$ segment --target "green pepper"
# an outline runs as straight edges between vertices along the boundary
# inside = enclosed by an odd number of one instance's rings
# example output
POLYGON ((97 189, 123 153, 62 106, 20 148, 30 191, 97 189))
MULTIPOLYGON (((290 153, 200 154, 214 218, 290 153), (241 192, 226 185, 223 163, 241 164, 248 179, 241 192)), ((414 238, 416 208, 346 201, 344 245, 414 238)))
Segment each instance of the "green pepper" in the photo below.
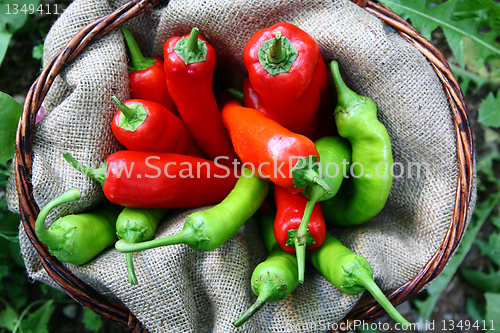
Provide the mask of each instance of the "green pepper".
POLYGON ((258 297, 255 303, 238 319, 234 322, 234 326, 239 327, 249 320, 253 314, 257 311, 267 302, 279 302, 285 298, 296 289, 299 284, 298 278, 297 259, 293 254, 288 253, 281 248, 275 238, 273 229, 274 223, 274 217, 263 215, 260 219, 260 225, 266 248, 269 254, 266 260, 258 265, 253 272, 251 279, 251 284, 252 290, 258 297))
POLYGON ((307 251, 307 257, 324 278, 344 293, 355 295, 368 290, 372 295, 395 321, 403 325, 409 325, 409 323, 395 308, 383 293, 373 280, 373 270, 368 261, 363 257, 354 253, 328 232, 327 231, 325 241, 321 247, 307 251))
POLYGON ((221 246, 238 231, 238 230, 258 209, 268 194, 270 186, 270 182, 260 179, 245 167, 242 174, 239 178, 234 188, 224 200, 212 208, 190 214, 186 220, 183 228, 180 233, 162 238, 134 244, 129 243, 122 239, 115 244, 115 248, 119 251, 124 253, 142 251, 158 247, 184 243, 196 250, 201 251, 211 251, 221 246))
MULTIPOLYGON (((116 220, 116 233, 119 239, 123 239, 129 243, 136 243, 150 240, 154 238, 158 225, 167 212, 167 209, 151 209, 133 208, 125 207, 116 220)), ((133 253, 126 253, 126 258, 129 283, 136 285, 138 283, 133 264, 133 253)))
POLYGON ((36 234, 40 241, 48 247, 50 253, 60 261, 80 265, 87 263, 108 247, 112 246, 117 240, 115 224, 118 216, 123 207, 112 204, 104 205, 97 209, 90 212, 78 214, 73 214, 62 217, 53 222, 47 231, 45 227, 44 223, 47 216, 52 209, 60 205, 80 199, 80 194, 78 189, 71 189, 48 203, 40 212, 35 223, 35 228, 36 234))
POLYGON ((346 181, 335 197, 322 202, 322 206, 325 220, 336 225, 343 226, 357 225, 366 222, 378 214, 385 205, 391 189, 393 178, 390 171, 393 160, 390 139, 386 128, 377 118, 377 108, 373 101, 367 97, 361 96, 349 89, 342 79, 337 61, 331 61, 330 67, 338 98, 337 106, 335 110, 335 121, 338 129, 339 135, 349 140, 352 147, 351 183, 353 188, 346 181))

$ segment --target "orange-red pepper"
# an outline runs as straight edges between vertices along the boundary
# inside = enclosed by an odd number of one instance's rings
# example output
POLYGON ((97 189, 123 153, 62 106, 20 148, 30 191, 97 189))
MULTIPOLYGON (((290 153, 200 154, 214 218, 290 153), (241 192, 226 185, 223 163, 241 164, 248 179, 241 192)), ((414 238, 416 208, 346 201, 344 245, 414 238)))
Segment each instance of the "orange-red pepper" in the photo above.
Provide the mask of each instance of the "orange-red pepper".
POLYGON ((317 183, 328 191, 330 186, 318 175, 318 167, 316 163, 319 159, 319 155, 313 142, 305 136, 290 131, 258 110, 243 106, 233 98, 223 102, 222 119, 228 131, 236 153, 247 168, 252 168, 256 175, 262 178, 267 179, 293 193, 299 193, 306 186, 311 183, 317 183))
MULTIPOLYGON (((243 59, 248 71, 249 83, 255 94, 251 100, 259 102, 255 105, 245 104, 262 110, 272 119, 294 132, 308 136, 313 136, 318 126, 318 115, 317 111, 321 101, 321 97, 328 87, 328 73, 320 52, 319 47, 315 40, 303 30, 289 23, 278 23, 268 28, 263 29, 254 34, 247 43, 243 52, 243 59)), ((243 93, 248 93, 249 89, 245 89, 243 93)))
POLYGON ((164 46, 164 65, 167 78, 167 85, 169 92, 177 106, 182 119, 198 145, 206 154, 209 158, 226 157, 218 163, 231 164, 237 157, 232 147, 227 131, 222 122, 220 113, 212 87, 212 82, 215 66, 215 52, 213 48, 199 33, 198 29, 194 28, 191 33, 182 37, 177 36, 169 39, 164 46))
POLYGON ((118 141, 129 150, 145 151, 166 152, 183 154, 201 157, 205 157, 204 153, 199 148, 184 124, 181 119, 176 116, 163 106, 155 102, 137 99, 132 99, 123 103, 115 96, 111 97, 119 109, 115 114, 112 123, 112 132, 118 141))
POLYGON ((151 57, 145 58, 142 54, 133 36, 127 27, 121 27, 129 50, 131 61, 129 68, 129 86, 131 99, 142 99, 156 102, 164 106, 174 114, 178 116, 177 108, 168 91, 166 83, 166 79, 163 60, 157 57, 151 57))

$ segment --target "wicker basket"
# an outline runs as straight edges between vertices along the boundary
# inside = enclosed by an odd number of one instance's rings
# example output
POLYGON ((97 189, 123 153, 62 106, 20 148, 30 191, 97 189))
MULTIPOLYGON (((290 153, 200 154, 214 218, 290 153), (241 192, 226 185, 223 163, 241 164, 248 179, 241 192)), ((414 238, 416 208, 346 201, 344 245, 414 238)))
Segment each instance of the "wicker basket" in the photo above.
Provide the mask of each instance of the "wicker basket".
MULTIPOLYGON (((43 266, 51 278, 75 301, 129 331, 138 332, 148 332, 127 308, 121 304, 111 303, 90 287, 73 275, 60 262, 50 255, 46 247, 37 239, 34 229, 35 221, 40 210, 33 198, 33 191, 31 182, 32 164, 32 137, 35 121, 35 116, 55 78, 67 64, 73 60, 89 43, 101 37, 127 20, 150 10, 164 0, 141 0, 129 2, 112 13, 89 24, 79 31, 49 62, 29 90, 17 132, 15 161, 14 168, 21 217, 24 228, 39 256, 43 266)), ((467 221, 473 188, 474 175, 473 170, 474 157, 472 132, 468 120, 465 103, 461 90, 446 61, 439 51, 412 26, 381 3, 369 0, 351 0, 371 14, 384 21, 421 52, 428 60, 441 80, 453 111, 459 167, 454 210, 445 238, 439 248, 417 275, 387 296, 394 305, 404 303, 440 274, 461 241, 467 221)), ((385 310, 372 300, 358 306, 344 318, 344 322, 359 320, 371 321, 385 314, 385 310)))

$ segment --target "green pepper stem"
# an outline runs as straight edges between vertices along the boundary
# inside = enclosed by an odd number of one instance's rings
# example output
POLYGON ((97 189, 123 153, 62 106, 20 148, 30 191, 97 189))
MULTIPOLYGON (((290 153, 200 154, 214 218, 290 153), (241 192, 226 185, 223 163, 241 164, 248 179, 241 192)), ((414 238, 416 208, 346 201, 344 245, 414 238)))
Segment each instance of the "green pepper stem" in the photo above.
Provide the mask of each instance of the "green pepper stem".
POLYGON ((138 281, 135 272, 133 261, 133 253, 127 253, 125 254, 126 258, 127 268, 128 277, 128 281, 130 284, 137 285, 138 283, 138 281))
POLYGON ((306 235, 310 218, 311 215, 316 201, 308 201, 306 204, 306 208, 305 208, 303 217, 299 226, 297 233, 297 240, 299 245, 307 245, 306 235))
POLYGON ((269 47, 268 52, 268 59, 270 62, 275 64, 280 63, 284 61, 286 57, 286 53, 283 47, 282 42, 281 32, 277 32, 273 40, 273 44, 269 47))
POLYGON ((310 182, 319 185, 324 191, 328 192, 332 190, 331 189, 328 183, 322 178, 319 175, 315 170, 309 169, 308 172, 304 173, 304 178, 310 182))
POLYGON ((122 26, 122 30, 127 46, 129 50, 132 65, 130 66, 129 71, 130 72, 141 70, 148 68, 152 66, 156 60, 152 58, 145 58, 142 54, 138 45, 130 31, 126 26, 122 26))
POLYGON ((297 262, 298 266, 298 281, 302 284, 303 284, 305 276, 305 266, 306 248, 306 244, 299 244, 298 238, 296 237, 295 241, 294 239, 295 245, 297 262))
POLYGON ((179 244, 185 244, 190 245, 192 242, 193 233, 191 229, 187 228, 176 234, 169 236, 161 238, 138 243, 129 243, 123 239, 118 240, 115 244, 115 248, 120 252, 126 253, 142 251, 164 246, 174 245, 179 244))
POLYGON ((243 103, 244 101, 244 95, 242 90, 241 89, 233 88, 226 88, 226 90, 232 97, 236 98, 239 102, 243 103))
POLYGON ((45 227, 45 220, 48 215, 52 209, 63 204, 76 201, 81 197, 79 190, 75 188, 69 190, 60 196, 52 200, 43 207, 38 216, 35 223, 35 231, 38 238, 43 243, 49 248, 55 247, 59 241, 58 233, 53 230, 48 231, 45 227))
POLYGON ((134 109, 130 108, 123 103, 117 96, 113 96, 111 97, 116 106, 117 106, 127 119, 129 119, 129 120, 135 117, 137 112, 134 109))
POLYGON ((198 52, 198 45, 199 29, 195 27, 191 30, 191 31, 185 47, 192 51, 194 53, 198 52))
POLYGON ((360 96, 350 89, 344 82, 340 73, 339 66, 337 61, 333 60, 330 64, 330 68, 333 80, 337 94, 337 102, 338 108, 345 108, 355 103, 360 96))
MULTIPOLYGON (((297 239, 300 245, 307 245, 307 235, 308 225, 315 205, 323 194, 324 193, 321 187, 319 187, 319 190, 312 191, 312 195, 306 204, 306 205, 302 219, 297 232, 297 239)), ((312 184, 317 188, 318 188, 316 184, 312 184)))
POLYGON ((122 29, 130 54, 133 67, 137 66, 145 61, 145 59, 140 50, 133 36, 130 31, 127 27, 123 26, 122 29))
POLYGON ((106 162, 102 168, 94 168, 88 167, 83 165, 79 162, 69 153, 64 153, 63 156, 67 162, 68 162, 76 169, 81 172, 88 177, 92 179, 97 180, 103 186, 106 179, 106 177, 105 172, 107 167, 107 163, 106 162))
POLYGON ((403 325, 403 329, 408 328, 410 324, 396 309, 393 305, 387 298, 375 282, 368 271, 360 266, 360 269, 355 273, 357 280, 358 284, 362 286, 367 289, 374 298, 387 312, 395 321, 403 325))
POLYGON ((235 321, 233 325, 236 327, 238 327, 242 325, 250 319, 267 301, 269 299, 273 296, 274 288, 270 288, 267 284, 263 284, 263 288, 259 288, 260 293, 256 301, 240 318, 235 321))
POLYGON ((298 279, 301 284, 304 282, 305 274, 305 254, 307 245, 307 238, 308 224, 316 201, 311 200, 307 202, 306 207, 304 211, 304 215, 302 219, 296 235, 295 244, 296 253, 298 265, 298 279))

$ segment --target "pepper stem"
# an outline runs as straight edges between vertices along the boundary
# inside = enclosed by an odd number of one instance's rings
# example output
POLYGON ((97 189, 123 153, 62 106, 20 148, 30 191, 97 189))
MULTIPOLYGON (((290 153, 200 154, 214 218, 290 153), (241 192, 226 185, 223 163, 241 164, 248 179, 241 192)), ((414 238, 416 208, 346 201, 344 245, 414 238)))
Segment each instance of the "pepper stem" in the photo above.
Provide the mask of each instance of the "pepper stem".
POLYGON ((268 50, 268 59, 270 62, 275 64, 280 63, 284 61, 286 57, 286 52, 283 46, 282 41, 281 33, 280 31, 275 34, 272 45, 271 45, 268 50))
POLYGON ((205 41, 199 38, 200 33, 198 28, 194 27, 190 32, 189 36, 180 38, 173 49, 173 50, 182 60, 187 65, 194 63, 203 62, 207 60, 207 46, 205 41))
POLYGON ((316 201, 308 201, 305 209, 303 218, 299 227, 297 230, 296 236, 294 241, 295 243, 296 254, 298 263, 298 281, 302 284, 304 280, 305 262, 305 255, 306 247, 312 244, 308 244, 307 240, 308 224, 316 201))
POLYGON ((111 98, 115 104, 120 110, 127 119, 133 119, 136 115, 137 111, 127 106, 116 96, 112 96, 111 98))
POLYGON ((138 283, 138 281, 135 272, 133 261, 133 253, 127 253, 125 254, 126 258, 127 268, 128 277, 128 281, 130 284, 137 285, 138 283))
POLYGON ((331 189, 328 183, 322 178, 319 175, 315 170, 309 169, 309 171, 308 172, 304 174, 304 178, 308 180, 311 184, 312 183, 319 185, 323 190, 327 192, 331 191, 331 189))
POLYGON ((359 269, 356 271, 355 275, 357 279, 357 283, 367 289, 374 298, 387 312, 395 321, 403 325, 403 329, 407 329, 410 325, 409 321, 404 318, 396 309, 393 305, 387 298, 378 286, 373 280, 370 273, 363 267, 359 265, 359 269))
POLYGON ((244 95, 242 90, 241 89, 233 88, 226 88, 226 90, 232 97, 236 99, 241 103, 245 102, 244 101, 244 95))
POLYGON ((331 192, 330 185, 322 178, 318 172, 318 155, 312 155, 307 158, 300 158, 296 165, 292 168, 292 176, 295 187, 304 187, 309 186, 312 184, 316 184, 320 186, 325 192, 331 192))
POLYGON ((193 236, 193 232, 189 229, 183 229, 182 231, 176 234, 169 236, 157 239, 155 239, 138 243, 130 243, 123 239, 118 240, 115 244, 115 248, 120 252, 126 253, 143 251, 159 247, 180 244, 184 244, 191 245, 191 239, 193 236))
POLYGON ((270 299, 273 295, 274 290, 271 288, 269 288, 267 284, 263 284, 264 287, 259 289, 260 292, 258 297, 254 304, 243 314, 240 318, 235 321, 233 325, 236 327, 238 327, 242 325, 246 322, 266 303, 268 299, 270 299))
POLYGON ((187 48, 194 53, 197 53, 199 49, 198 46, 199 29, 195 27, 191 30, 191 31, 188 39, 185 46, 187 48))
POLYGON ((75 188, 69 190, 60 196, 54 199, 45 205, 39 213, 35 223, 35 231, 38 238, 43 243, 49 248, 53 247, 59 241, 57 236, 54 232, 54 230, 49 231, 45 227, 45 220, 48 215, 52 209, 56 207, 69 202, 73 202, 81 198, 80 192, 75 188))
POLYGON ((333 80, 337 94, 337 108, 345 108, 355 103, 360 97, 360 96, 349 88, 344 82, 340 73, 339 66, 337 61, 333 60, 330 64, 330 68, 333 80))
POLYGON ((307 245, 307 234, 308 224, 313 211, 315 205, 318 201, 321 195, 323 194, 322 191, 314 191, 312 196, 306 204, 306 205, 302 219, 297 232, 297 238, 300 245, 307 245))
POLYGON ((305 276, 305 265, 306 247, 306 243, 300 245, 297 236, 294 241, 295 243, 296 255, 298 267, 298 281, 302 284, 303 284, 305 276))
POLYGON ((68 162, 76 169, 80 172, 92 179, 96 180, 103 185, 106 179, 106 177, 105 172, 107 167, 107 163, 106 162, 102 168, 94 168, 88 167, 83 165, 79 162, 69 153, 64 153, 63 156, 67 162, 68 162))
POLYGON ((156 59, 150 58, 145 58, 142 54, 139 47, 136 42, 133 36, 128 28, 122 25, 122 31, 130 54, 131 60, 131 65, 129 68, 129 72, 137 71, 139 70, 143 70, 150 67, 155 63, 156 59))

